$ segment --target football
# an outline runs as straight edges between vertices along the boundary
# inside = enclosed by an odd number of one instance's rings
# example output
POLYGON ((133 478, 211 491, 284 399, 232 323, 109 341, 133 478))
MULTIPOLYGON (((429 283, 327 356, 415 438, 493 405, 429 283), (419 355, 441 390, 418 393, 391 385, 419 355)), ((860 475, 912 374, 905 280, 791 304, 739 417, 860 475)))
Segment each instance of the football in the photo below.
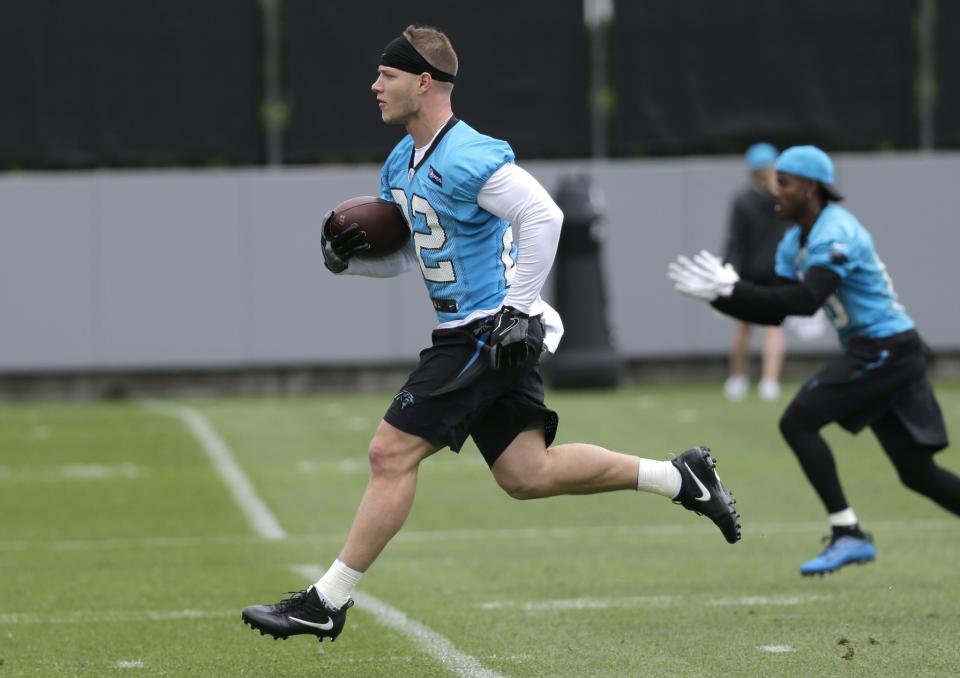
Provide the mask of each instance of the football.
POLYGON ((396 203, 371 196, 359 196, 344 201, 335 207, 330 222, 330 228, 333 234, 338 234, 355 222, 364 233, 371 248, 357 256, 363 257, 382 257, 397 251, 407 242, 410 236, 410 229, 399 207, 396 203))

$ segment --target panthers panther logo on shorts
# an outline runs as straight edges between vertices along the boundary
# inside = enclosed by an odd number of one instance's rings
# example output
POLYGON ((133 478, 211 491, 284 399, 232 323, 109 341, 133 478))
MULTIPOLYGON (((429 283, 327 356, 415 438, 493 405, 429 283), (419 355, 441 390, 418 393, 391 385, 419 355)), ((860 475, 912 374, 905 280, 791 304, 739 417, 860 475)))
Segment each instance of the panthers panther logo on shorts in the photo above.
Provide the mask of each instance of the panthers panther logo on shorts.
POLYGON ((401 410, 413 404, 415 399, 413 395, 408 391, 402 390, 395 395, 393 399, 400 404, 401 410))

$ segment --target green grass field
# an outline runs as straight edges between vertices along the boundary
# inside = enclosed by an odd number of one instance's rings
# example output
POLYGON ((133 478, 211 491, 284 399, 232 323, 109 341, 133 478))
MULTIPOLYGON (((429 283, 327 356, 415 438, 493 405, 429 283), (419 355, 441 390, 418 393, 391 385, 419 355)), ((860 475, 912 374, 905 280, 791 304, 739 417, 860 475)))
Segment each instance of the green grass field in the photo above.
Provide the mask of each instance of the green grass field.
MULTIPOLYGON (((714 386, 646 387, 615 392, 551 393, 547 400, 562 415, 558 441, 585 440, 655 458, 701 442, 713 447, 720 474, 737 497, 744 524, 743 541, 728 546, 712 524, 655 495, 628 493, 517 502, 499 490, 472 444, 458 456, 444 450, 423 465, 415 508, 404 530, 361 583, 361 594, 339 641, 321 645, 306 636, 277 642, 240 624, 241 607, 276 600, 286 591, 306 586, 336 556, 366 481, 366 444, 392 394, 275 399, 237 398, 183 402, 206 419, 223 441, 286 538, 269 541, 258 534, 208 457, 201 440, 182 420, 141 403, 8 404, 0 408, 0 676, 195 676, 956 676, 960 670, 960 520, 902 487, 869 431, 854 439, 835 427, 828 429, 848 496, 878 546, 878 562, 820 579, 801 579, 797 565, 817 552, 826 527, 822 510, 775 426, 784 402, 727 404, 714 386)), ((936 386, 952 433, 960 431, 960 383, 936 386)), ((955 447, 939 455, 941 464, 960 472, 960 454, 955 447)))

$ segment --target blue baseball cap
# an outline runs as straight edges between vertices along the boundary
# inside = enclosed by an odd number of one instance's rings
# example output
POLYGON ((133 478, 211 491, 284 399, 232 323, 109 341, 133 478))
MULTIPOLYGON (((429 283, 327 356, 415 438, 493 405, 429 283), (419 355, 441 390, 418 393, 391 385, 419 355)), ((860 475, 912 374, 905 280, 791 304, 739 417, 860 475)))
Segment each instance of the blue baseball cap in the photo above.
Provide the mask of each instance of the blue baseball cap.
POLYGON ((810 145, 791 147, 783 151, 777 159, 775 165, 777 171, 817 181, 824 189, 830 199, 837 201, 843 200, 843 195, 834 187, 835 175, 833 162, 825 152, 817 147, 810 145))
POLYGON ((763 142, 752 144, 745 152, 745 159, 748 166, 751 171, 756 171, 770 166, 774 164, 777 158, 778 152, 775 146, 769 143, 763 142))

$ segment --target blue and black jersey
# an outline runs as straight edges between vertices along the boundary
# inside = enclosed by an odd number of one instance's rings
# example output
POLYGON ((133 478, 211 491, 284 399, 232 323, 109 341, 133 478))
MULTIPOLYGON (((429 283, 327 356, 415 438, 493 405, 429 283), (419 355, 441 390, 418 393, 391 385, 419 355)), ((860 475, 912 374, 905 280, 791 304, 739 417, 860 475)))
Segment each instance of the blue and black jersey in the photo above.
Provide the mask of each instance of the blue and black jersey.
POLYGON ((806 242, 802 242, 802 228, 797 224, 786 232, 777 250, 776 272, 779 277, 800 281, 811 267, 825 268, 840 277, 839 287, 827 300, 824 309, 837 331, 841 343, 845 345, 852 337, 877 338, 890 336, 914 328, 914 323, 897 300, 890 277, 876 252, 870 234, 850 212, 838 205, 830 204, 824 208, 808 234, 806 242))
POLYGON ((381 197, 398 203, 411 226, 414 250, 426 285, 440 323, 463 321, 483 311, 494 311, 502 304, 515 269, 517 250, 509 223, 477 206, 477 197, 482 187, 499 168, 515 161, 514 153, 508 143, 481 134, 462 121, 452 117, 418 165, 413 166, 414 142, 410 134, 401 140, 388 157, 381 171, 381 197))

